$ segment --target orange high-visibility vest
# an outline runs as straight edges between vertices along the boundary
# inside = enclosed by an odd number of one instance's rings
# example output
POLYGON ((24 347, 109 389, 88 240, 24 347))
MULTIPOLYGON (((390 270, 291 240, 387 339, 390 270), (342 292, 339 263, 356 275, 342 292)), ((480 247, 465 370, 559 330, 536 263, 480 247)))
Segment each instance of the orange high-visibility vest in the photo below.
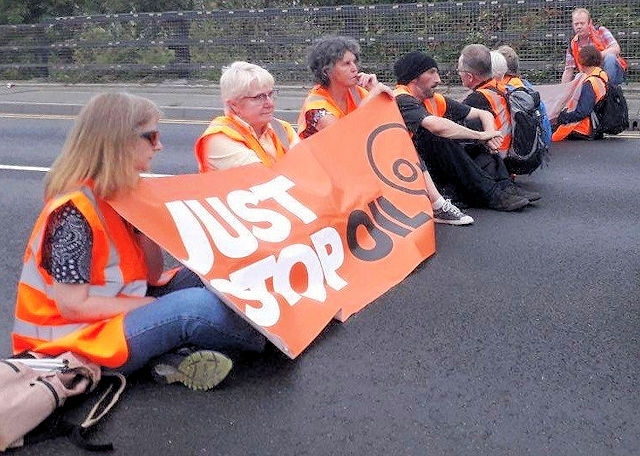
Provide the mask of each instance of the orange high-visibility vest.
POLYGON ((25 251, 22 272, 18 286, 14 326, 11 336, 14 354, 29 350, 53 356, 69 351, 80 354, 101 365, 114 368, 123 365, 128 358, 128 350, 123 327, 124 313, 99 321, 84 322, 68 320, 60 314, 52 295, 53 278, 42 266, 43 244, 47 222, 53 211, 71 201, 87 220, 92 232, 90 295, 111 297, 124 296, 145 296, 147 289, 147 268, 142 251, 136 240, 133 230, 106 202, 97 198, 87 185, 78 190, 48 201, 36 222, 25 251))
POLYGON ((283 121, 274 118, 269 124, 271 128, 268 132, 276 148, 276 156, 274 157, 265 150, 249 128, 229 116, 220 116, 213 119, 207 128, 194 144, 194 151, 200 172, 205 172, 213 169, 209 162, 204 146, 204 139, 209 136, 214 134, 221 133, 236 141, 240 142, 250 149, 254 151, 263 164, 267 166, 272 166, 275 161, 283 156, 289 149, 291 143, 296 135, 295 131, 288 122, 283 121))
POLYGON ((397 84, 393 90, 394 96, 396 97, 399 95, 404 94, 408 95, 413 96, 409 90, 409 88, 405 85, 397 84))
MULTIPOLYGON (((591 42, 601 53, 606 47, 605 44, 597 28, 591 27, 589 34, 589 38, 591 42)), ((581 66, 579 60, 578 34, 576 34, 573 38, 571 42, 571 52, 577 67, 581 72, 581 66)), ((624 72, 627 68, 627 62, 618 54, 617 60, 624 72)))
POLYGON ((494 80, 491 80, 476 89, 479 92, 489 101, 494 119, 496 130, 500 131, 503 136, 503 140, 499 148, 500 151, 508 151, 511 145, 512 139, 512 131, 511 118, 506 99, 506 89, 494 80))
POLYGON ((430 114, 440 117, 444 117, 446 111, 447 105, 445 98, 442 94, 436 93, 433 96, 433 97, 425 99, 424 102, 425 107, 430 114))
POLYGON ((516 76, 504 76, 504 77, 501 83, 506 86, 510 86, 516 88, 521 88, 525 87, 525 85, 521 78, 516 76))
MULTIPOLYGON (((571 134, 575 134, 590 138, 592 134, 592 127, 591 116, 588 116, 577 122, 561 125, 552 133, 552 141, 556 142, 564 140, 571 134)), ((605 81, 608 81, 608 75, 601 68, 597 67, 584 79, 583 84, 590 82, 594 91, 596 98, 596 103, 602 99, 606 93, 606 86, 605 81)), ((579 99, 571 99, 567 105, 567 109, 570 111, 576 108, 579 99)))
MULTIPOLYGON (((443 117, 446 112, 447 105, 445 97, 439 93, 435 93, 432 98, 428 98, 423 101, 425 108, 430 114, 439 117, 443 117)), ((410 91, 408 87, 404 85, 399 84, 395 86, 393 92, 395 97, 404 94, 411 96, 413 96, 410 91)))
POLYGON ((349 89, 347 96, 347 108, 346 113, 336 104, 328 90, 320 85, 315 85, 310 91, 303 103, 303 105, 297 121, 299 135, 306 130, 307 126, 306 117, 306 113, 311 110, 324 109, 338 119, 343 117, 352 112, 358 107, 364 98, 368 95, 368 91, 360 86, 356 86, 349 89))
MULTIPOLYGON (((393 90, 394 97, 398 97, 399 95, 403 95, 403 94, 411 96, 415 98, 411 93, 406 85, 397 84, 393 90)), ((412 137, 413 139, 413 132, 407 130, 411 138, 412 137)))

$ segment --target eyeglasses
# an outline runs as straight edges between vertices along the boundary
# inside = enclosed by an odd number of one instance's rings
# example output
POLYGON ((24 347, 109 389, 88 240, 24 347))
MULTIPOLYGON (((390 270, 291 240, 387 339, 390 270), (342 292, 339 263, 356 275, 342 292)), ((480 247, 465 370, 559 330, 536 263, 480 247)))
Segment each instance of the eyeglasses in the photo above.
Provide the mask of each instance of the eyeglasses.
POLYGON ((256 104, 263 104, 269 99, 273 102, 277 97, 278 93, 278 89, 273 89, 273 90, 253 96, 246 96, 241 98, 250 100, 256 104))
POLYGON ((140 132, 140 137, 145 139, 148 140, 151 145, 151 146, 156 147, 160 141, 160 132, 157 130, 151 130, 153 131, 149 131, 141 133, 140 132))

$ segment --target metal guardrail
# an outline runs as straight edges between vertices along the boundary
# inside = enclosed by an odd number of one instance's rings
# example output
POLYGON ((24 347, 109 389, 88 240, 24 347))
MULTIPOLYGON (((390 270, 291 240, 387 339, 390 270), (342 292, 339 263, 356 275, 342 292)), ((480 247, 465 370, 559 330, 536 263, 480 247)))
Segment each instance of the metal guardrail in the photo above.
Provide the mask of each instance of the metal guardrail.
POLYGON ((305 49, 316 37, 326 33, 348 34, 359 40, 363 48, 363 69, 389 74, 392 62, 402 53, 419 47, 435 53, 445 72, 453 69, 456 51, 469 42, 483 42, 492 48, 505 43, 527 47, 521 54, 523 70, 543 72, 553 81, 561 72, 567 43, 571 37, 570 12, 576 6, 587 6, 606 16, 609 11, 617 11, 607 19, 615 22, 611 29, 622 44, 629 61, 629 78, 640 81, 640 29, 637 25, 640 8, 637 0, 462 0, 415 3, 202 11, 180 11, 114 14, 52 18, 39 24, 0 26, 0 71, 18 73, 25 70, 40 78, 77 77, 106 74, 125 78, 139 76, 145 72, 159 76, 217 79, 220 69, 232 58, 255 61, 277 74, 279 81, 289 77, 293 83, 308 78, 304 62, 305 49))

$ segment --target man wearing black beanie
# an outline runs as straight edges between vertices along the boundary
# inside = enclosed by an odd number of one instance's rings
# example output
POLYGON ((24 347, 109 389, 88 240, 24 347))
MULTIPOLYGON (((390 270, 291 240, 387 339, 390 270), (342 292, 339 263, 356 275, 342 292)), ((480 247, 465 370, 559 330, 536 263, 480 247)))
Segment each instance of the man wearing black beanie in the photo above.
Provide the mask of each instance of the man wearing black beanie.
POLYGON ((394 66, 394 71, 398 84, 405 85, 418 77, 427 70, 434 69, 438 72, 438 67, 436 62, 432 57, 421 51, 414 51, 405 55, 396 62, 394 66))
POLYGON ((440 82, 437 63, 432 57, 421 51, 414 51, 403 56, 393 65, 397 83, 394 92, 398 106, 420 157, 424 162, 437 187, 454 194, 456 200, 473 206, 486 207, 501 211, 515 211, 531 203, 528 198, 514 194, 510 187, 514 185, 510 179, 508 173, 492 173, 481 168, 466 152, 462 141, 475 141, 485 146, 487 155, 496 151, 503 138, 500 132, 495 130, 493 116, 488 112, 473 108, 436 93, 435 89, 440 82), (477 120, 483 125, 483 131, 477 131, 464 127, 462 123, 469 120, 477 120))

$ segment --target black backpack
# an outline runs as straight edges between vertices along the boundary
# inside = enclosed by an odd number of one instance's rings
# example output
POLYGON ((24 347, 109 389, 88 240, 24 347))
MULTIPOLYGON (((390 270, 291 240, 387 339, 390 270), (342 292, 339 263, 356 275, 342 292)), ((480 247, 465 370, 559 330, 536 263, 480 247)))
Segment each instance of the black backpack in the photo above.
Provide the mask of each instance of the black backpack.
POLYGON ((526 87, 507 87, 506 95, 497 90, 491 89, 505 98, 510 112, 512 128, 512 144, 504 159, 504 163, 510 173, 518 175, 530 174, 548 159, 549 149, 544 140, 545 134, 540 95, 536 90, 526 87))
POLYGON ((601 79, 605 84, 606 88, 606 93, 604 97, 597 102, 591 115, 591 119, 593 128, 593 138, 598 139, 602 138, 604 134, 616 135, 626 130, 629 126, 628 108, 627 103, 621 88, 619 85, 611 84, 598 75, 597 77, 601 79))

